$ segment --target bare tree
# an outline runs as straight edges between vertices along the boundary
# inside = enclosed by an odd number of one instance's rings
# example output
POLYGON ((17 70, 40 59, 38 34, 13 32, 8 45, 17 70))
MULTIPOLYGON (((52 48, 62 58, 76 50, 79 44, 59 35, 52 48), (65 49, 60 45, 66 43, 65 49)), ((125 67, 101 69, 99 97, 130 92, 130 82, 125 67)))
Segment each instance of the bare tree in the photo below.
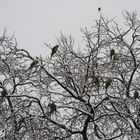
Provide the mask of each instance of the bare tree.
POLYGON ((140 81, 140 50, 139 46, 140 38, 140 21, 138 20, 136 12, 129 13, 124 11, 124 27, 120 27, 113 19, 107 19, 100 15, 100 19, 95 22, 95 26, 89 30, 86 28, 81 30, 83 34, 84 42, 81 48, 74 49, 74 39, 70 36, 67 37, 62 34, 58 40, 58 45, 52 48, 52 52, 50 56, 46 58, 31 56, 28 51, 17 48, 17 44, 13 37, 6 37, 5 33, 0 39, 1 43, 0 54, 0 87, 1 91, 0 108, 0 118, 1 130, 4 134, 2 139, 11 139, 58 140, 86 140, 101 139, 105 140, 130 139, 140 139, 140 87, 139 89, 140 81))

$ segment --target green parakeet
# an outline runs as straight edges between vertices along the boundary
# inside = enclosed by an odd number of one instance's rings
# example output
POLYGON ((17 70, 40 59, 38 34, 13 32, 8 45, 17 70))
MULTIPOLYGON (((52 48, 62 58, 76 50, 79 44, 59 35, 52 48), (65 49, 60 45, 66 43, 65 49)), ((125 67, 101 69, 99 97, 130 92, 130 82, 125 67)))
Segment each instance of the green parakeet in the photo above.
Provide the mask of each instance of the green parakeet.
POLYGON ((111 60, 114 54, 115 54, 115 50, 113 49, 111 49, 110 52, 110 58, 111 60))
POLYGON ((99 78, 97 76, 93 76, 93 80, 96 86, 97 90, 99 90, 100 84, 99 78))
POLYGON ((54 54, 58 51, 59 45, 56 45, 52 48, 51 57, 52 58, 54 54))
POLYGON ((108 88, 111 84, 112 81, 109 77, 107 81, 106 80, 105 88, 108 89, 108 88))
POLYGON ((134 93, 134 97, 136 100, 139 96, 139 93, 140 92, 136 91, 134 93))
POLYGON ((51 114, 55 112, 56 112, 57 108, 56 104, 53 102, 51 103, 48 104, 48 105, 50 109, 50 112, 49 113, 51 114))
POLYGON ((36 67, 36 66, 39 62, 36 58, 30 65, 29 69, 27 70, 30 70, 34 68, 32 67, 36 67))
POLYGON ((1 95, 3 99, 7 94, 7 92, 4 88, 1 92, 1 95))
POLYGON ((118 54, 117 53, 113 53, 115 54, 111 57, 114 57, 112 58, 115 62, 115 60, 119 60, 118 54))

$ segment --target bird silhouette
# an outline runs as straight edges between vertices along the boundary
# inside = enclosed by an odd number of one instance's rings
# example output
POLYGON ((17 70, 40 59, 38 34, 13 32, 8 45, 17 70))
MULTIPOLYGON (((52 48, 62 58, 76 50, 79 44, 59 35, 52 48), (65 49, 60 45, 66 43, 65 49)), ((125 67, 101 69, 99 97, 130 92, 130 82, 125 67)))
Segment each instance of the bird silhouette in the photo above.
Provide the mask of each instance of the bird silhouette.
POLYGON ((107 81, 106 82, 106 86, 105 84, 106 91, 110 85, 112 81, 109 77, 107 81))
POLYGON ((36 67, 36 66, 39 62, 36 58, 30 65, 29 69, 27 70, 30 70, 34 68, 32 67, 36 67))
POLYGON ((54 54, 58 51, 59 45, 56 45, 52 48, 51 57, 52 58, 54 54))
POLYGON ((48 104, 48 105, 50 109, 50 112, 49 113, 51 114, 57 111, 57 107, 55 103, 53 102, 51 103, 48 104))
POLYGON ((98 7, 98 11, 100 12, 101 11, 101 7, 98 7))
POLYGON ((134 97, 136 100, 139 96, 139 92, 136 90, 134 93, 134 97))
POLYGON ((93 76, 93 80, 96 86, 97 90, 99 90, 100 86, 100 82, 98 76, 93 76))
POLYGON ((6 88, 5 90, 4 88, 1 92, 2 99, 3 98, 7 95, 7 93, 6 88))
POLYGON ((114 53, 112 57, 114 58, 111 58, 115 61, 119 60, 119 58, 118 53, 114 53))
POLYGON ((115 54, 115 50, 113 49, 111 49, 110 52, 110 58, 111 60, 114 54, 115 54))

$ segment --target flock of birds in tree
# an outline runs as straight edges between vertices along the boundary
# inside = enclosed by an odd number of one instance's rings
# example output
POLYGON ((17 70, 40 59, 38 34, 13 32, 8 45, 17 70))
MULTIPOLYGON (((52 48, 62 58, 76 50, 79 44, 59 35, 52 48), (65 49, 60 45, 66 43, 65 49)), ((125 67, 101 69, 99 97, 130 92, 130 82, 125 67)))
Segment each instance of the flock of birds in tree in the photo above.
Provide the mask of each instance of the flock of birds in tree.
MULTIPOLYGON (((50 108, 50 112, 48 113, 52 114, 57 111, 57 107, 55 103, 53 102, 51 103, 49 103, 48 106, 50 108)), ((28 69, 31 72, 34 67, 36 67, 39 62, 38 58, 39 60, 39 58, 36 57, 36 59, 33 59, 33 61, 30 65, 28 69)), ((110 50, 110 60, 114 60, 117 59, 117 54, 113 48, 110 50)), ((56 53, 58 51, 59 45, 55 45, 52 49, 50 59, 51 60, 52 58, 56 53)), ((95 84, 98 89, 99 89, 100 85, 100 81, 98 77, 94 75, 93 74, 93 79, 95 84)), ((111 84, 112 83, 112 79, 110 78, 108 78, 105 83, 105 89, 107 90, 111 84)), ((1 93, 0 91, 2 99, 3 99, 7 94, 8 96, 7 91, 4 87, 1 87, 2 89, 1 93)), ((136 91, 134 93, 134 97, 136 100, 139 96, 139 93, 140 92, 136 91)), ((100 12, 101 11, 101 7, 98 7, 98 11, 100 12)))

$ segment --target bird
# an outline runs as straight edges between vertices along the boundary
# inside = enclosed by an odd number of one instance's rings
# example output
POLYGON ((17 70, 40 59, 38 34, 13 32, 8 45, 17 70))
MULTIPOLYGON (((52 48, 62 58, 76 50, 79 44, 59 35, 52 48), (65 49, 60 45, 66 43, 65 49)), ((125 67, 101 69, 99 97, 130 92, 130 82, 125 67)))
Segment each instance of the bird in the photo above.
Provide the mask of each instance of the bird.
POLYGON ((93 76, 93 79, 96 86, 97 90, 99 90, 100 84, 99 78, 97 76, 93 76))
POLYGON ((5 90, 3 87, 3 91, 2 89, 1 94, 2 98, 4 98, 7 94, 6 88, 5 90))
POLYGON ((36 58, 35 61, 34 59, 32 63, 31 63, 29 68, 28 69, 28 70, 32 70, 34 66, 35 68, 36 66, 39 62, 36 58))
POLYGON ((136 90, 134 93, 134 98, 137 99, 139 95, 139 92, 136 90))
POLYGON ((49 113, 51 114, 57 111, 57 107, 55 103, 53 102, 51 103, 48 104, 48 105, 50 109, 50 112, 49 113))
POLYGON ((101 11, 101 7, 98 7, 98 11, 100 12, 101 11))
POLYGON ((58 51, 59 45, 56 45, 52 48, 51 57, 52 58, 54 54, 58 51))
POLYGON ((115 54, 115 50, 113 49, 111 49, 110 52, 110 58, 111 60, 114 54, 115 54))
POLYGON ((115 60, 119 60, 118 54, 116 53, 115 52, 112 59, 115 61, 115 60))
POLYGON ((110 85, 112 81, 109 77, 106 82, 105 89, 106 87, 106 91, 110 85))

